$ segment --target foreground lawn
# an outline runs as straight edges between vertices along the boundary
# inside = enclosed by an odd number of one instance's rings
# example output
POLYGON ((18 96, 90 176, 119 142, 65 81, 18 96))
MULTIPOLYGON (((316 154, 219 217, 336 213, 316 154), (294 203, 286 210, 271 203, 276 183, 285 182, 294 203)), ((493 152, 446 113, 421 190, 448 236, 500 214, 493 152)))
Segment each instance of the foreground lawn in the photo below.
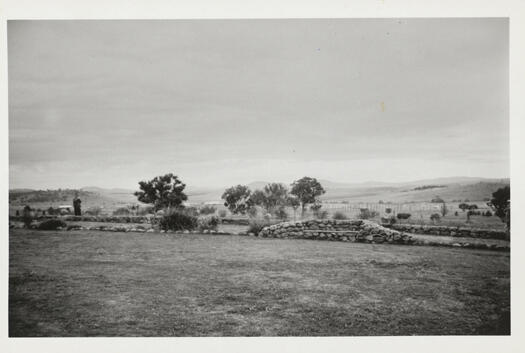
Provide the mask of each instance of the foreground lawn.
POLYGON ((502 252, 415 246, 378 245, 286 239, 262 239, 251 237, 229 236, 117 233, 89 231, 55 232, 12 230, 10 236, 9 309, 9 336, 173 336, 330 335, 438 335, 509 334, 510 304, 509 254, 502 252))

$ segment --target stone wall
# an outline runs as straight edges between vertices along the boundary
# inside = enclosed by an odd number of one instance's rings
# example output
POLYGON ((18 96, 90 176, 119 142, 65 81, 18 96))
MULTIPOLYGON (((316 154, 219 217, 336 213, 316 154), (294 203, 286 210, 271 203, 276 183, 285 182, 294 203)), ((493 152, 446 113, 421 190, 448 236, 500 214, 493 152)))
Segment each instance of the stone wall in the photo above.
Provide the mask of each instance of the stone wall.
POLYGON ((385 223, 383 226, 394 230, 416 234, 438 235, 442 236, 461 237, 483 238, 488 239, 500 239, 504 240, 508 239, 508 234, 504 231, 469 228, 455 227, 441 226, 423 225, 401 224, 386 225, 385 223))
POLYGON ((365 220, 308 220, 310 221, 290 222, 286 222, 277 224, 263 228, 258 235, 259 237, 282 238, 294 238, 337 241, 356 242, 381 243, 409 244, 413 243, 412 237, 407 234, 381 226, 376 223, 365 220))

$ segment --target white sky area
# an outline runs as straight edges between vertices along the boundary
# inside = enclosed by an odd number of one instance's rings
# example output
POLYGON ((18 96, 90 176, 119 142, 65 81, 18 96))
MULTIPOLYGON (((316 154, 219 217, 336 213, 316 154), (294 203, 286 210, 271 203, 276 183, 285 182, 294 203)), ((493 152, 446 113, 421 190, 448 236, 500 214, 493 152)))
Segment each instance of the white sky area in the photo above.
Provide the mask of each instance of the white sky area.
POLYGON ((341 19, 321 20, 43 21, 8 21, 10 188, 71 188, 88 186, 136 188, 139 181, 172 171, 190 186, 219 187, 260 180, 290 182, 305 175, 340 182, 384 181, 391 182, 452 176, 509 177, 508 19, 341 19))

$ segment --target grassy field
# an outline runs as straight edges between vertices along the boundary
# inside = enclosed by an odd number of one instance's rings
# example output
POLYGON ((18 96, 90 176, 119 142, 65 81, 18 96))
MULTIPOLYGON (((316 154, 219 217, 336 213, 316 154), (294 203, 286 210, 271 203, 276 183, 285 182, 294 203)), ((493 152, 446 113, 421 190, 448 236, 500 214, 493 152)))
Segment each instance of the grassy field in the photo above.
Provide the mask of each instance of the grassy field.
POLYGON ((10 236, 9 309, 9 336, 232 336, 321 335, 444 335, 509 334, 510 308, 509 254, 498 252, 413 246, 378 245, 301 240, 261 239, 252 237, 92 232, 55 232, 12 230, 10 236))

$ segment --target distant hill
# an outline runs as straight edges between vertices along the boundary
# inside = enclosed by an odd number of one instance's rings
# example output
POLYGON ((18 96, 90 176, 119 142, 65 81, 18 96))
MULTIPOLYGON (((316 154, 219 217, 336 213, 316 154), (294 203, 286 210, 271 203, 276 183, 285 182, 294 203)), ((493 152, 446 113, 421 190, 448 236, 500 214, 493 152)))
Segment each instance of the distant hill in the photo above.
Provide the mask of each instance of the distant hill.
MULTIPOLYGON (((454 177, 452 178, 440 178, 399 183, 384 183, 380 182, 352 183, 333 182, 326 180, 319 180, 327 191, 322 197, 323 201, 372 202, 377 202, 381 200, 385 202, 428 202, 437 195, 446 201, 460 200, 481 201, 490 197, 494 191, 510 183, 509 179, 494 179, 463 177, 454 177), (427 186, 439 186, 429 188, 427 186)), ((71 203, 75 192, 79 192, 82 200, 82 207, 85 209, 92 206, 99 206, 109 209, 114 209, 128 205, 139 203, 133 194, 135 190, 116 188, 108 189, 90 186, 75 190, 44 190, 16 189, 10 190, 9 202, 11 206, 19 207, 29 203, 33 207, 45 208, 52 206, 71 203)), ((195 204, 207 202, 215 202, 222 203, 221 197, 226 187, 222 188, 201 188, 188 186, 186 192, 190 203, 195 204)), ((263 181, 256 181, 248 184, 251 190, 263 188, 269 182, 263 181)))

